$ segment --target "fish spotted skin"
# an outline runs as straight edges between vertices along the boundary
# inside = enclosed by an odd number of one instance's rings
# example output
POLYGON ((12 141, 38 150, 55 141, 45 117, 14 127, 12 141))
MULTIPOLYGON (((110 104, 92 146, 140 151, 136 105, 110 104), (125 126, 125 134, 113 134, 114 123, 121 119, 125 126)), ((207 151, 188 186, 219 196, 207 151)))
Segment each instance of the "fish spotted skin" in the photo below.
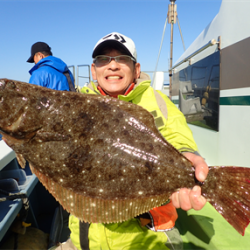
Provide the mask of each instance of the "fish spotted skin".
MULTIPOLYGON (((28 161, 32 170, 43 184, 62 205, 68 211, 83 221, 107 223, 123 221, 134 217, 164 203, 173 192, 183 187, 191 188, 195 185, 194 170, 192 163, 188 160, 165 140, 154 125, 154 120, 151 114, 140 106, 124 102, 115 98, 96 95, 88 95, 71 92, 57 91, 17 81, 5 79, 0 79, 0 131, 8 144, 16 153, 20 164, 24 165, 24 159, 28 161)), ((244 176, 249 176, 250 169, 233 167, 211 167, 209 175, 202 188, 203 194, 228 221, 242 234, 249 221, 249 201, 250 181, 244 176), (237 213, 232 214, 232 210, 237 206, 237 213)))

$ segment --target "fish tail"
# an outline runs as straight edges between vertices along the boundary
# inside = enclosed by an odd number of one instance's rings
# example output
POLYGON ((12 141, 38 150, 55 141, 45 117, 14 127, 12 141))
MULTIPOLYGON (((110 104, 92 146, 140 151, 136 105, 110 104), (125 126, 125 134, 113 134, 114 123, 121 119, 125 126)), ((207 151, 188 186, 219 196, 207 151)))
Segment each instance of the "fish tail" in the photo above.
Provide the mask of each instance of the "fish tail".
POLYGON ((250 218, 250 168, 238 167, 210 167, 208 176, 202 187, 202 194, 229 223, 242 235, 244 235, 245 229, 248 226, 250 218))

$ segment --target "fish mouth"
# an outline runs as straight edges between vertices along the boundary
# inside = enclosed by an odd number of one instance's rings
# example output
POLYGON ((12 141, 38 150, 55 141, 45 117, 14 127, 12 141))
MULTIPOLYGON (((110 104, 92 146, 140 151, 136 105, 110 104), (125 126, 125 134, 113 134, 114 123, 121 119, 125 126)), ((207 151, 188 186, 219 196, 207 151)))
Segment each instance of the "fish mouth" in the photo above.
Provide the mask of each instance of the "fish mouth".
POLYGON ((42 126, 41 124, 38 125, 36 124, 35 123, 33 127, 27 129, 25 120, 27 117, 27 115, 25 111, 24 113, 24 108, 21 108, 18 112, 17 116, 16 114, 15 116, 19 117, 11 123, 12 122, 5 122, 7 123, 6 126, 0 124, 0 131, 6 135, 13 137, 14 137, 17 139, 30 139, 34 137, 36 133, 42 126))
MULTIPOLYGON (((30 133, 29 133, 27 137, 27 133, 25 136, 19 136, 17 135, 13 136, 12 133, 5 132, 4 130, 0 130, 0 134, 1 133, 3 137, 2 138, 5 143, 10 147, 20 146, 21 145, 28 142, 35 136, 36 132, 30 133)), ((15 152, 18 153, 23 153, 20 150, 16 149, 15 148, 15 152)))
POLYGON ((22 140, 24 139, 29 141, 30 140, 35 136, 38 130, 37 128, 37 130, 27 131, 22 131, 18 130, 17 132, 17 130, 15 131, 7 129, 2 129, 1 127, 0 132, 6 139, 9 138, 14 138, 18 140, 22 140))
POLYGON ((10 125, 6 127, 7 131, 11 131, 9 132, 14 131, 15 131, 19 128, 21 123, 23 119, 23 116, 26 114, 21 114, 23 115, 20 115, 16 121, 15 121, 10 125))

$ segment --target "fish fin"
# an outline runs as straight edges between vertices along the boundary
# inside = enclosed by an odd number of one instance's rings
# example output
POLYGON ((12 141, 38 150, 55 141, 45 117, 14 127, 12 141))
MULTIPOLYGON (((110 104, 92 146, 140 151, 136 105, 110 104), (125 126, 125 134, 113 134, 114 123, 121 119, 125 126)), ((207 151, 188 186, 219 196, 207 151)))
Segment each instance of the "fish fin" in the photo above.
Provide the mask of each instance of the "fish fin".
POLYGON ((152 197, 147 197, 143 199, 135 199, 111 200, 85 196, 83 194, 74 192, 69 188, 67 188, 49 178, 31 165, 30 166, 32 173, 36 175, 39 180, 61 205, 66 210, 71 214, 77 217, 79 220, 91 223, 115 223, 124 221, 128 220, 148 211, 154 207, 160 206, 161 204, 165 203, 168 198, 165 194, 156 196, 156 199, 152 199, 152 197))
POLYGON ((250 221, 250 168, 238 167, 210 167, 209 172, 207 179, 202 187, 202 191, 203 195, 228 222, 242 235, 244 235, 245 229, 248 225, 250 221))
POLYGON ((16 152, 16 157, 18 162, 22 169, 23 168, 24 169, 26 165, 26 161, 22 154, 17 154, 16 152))

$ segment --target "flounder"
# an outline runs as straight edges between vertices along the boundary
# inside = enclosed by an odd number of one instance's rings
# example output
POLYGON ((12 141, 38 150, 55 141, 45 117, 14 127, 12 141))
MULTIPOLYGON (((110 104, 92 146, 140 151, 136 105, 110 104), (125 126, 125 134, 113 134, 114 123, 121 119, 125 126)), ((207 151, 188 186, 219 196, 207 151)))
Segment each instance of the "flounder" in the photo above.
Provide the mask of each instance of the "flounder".
MULTIPOLYGON (((172 193, 182 187, 191 188, 195 185, 194 168, 191 162, 165 140, 155 126, 153 116, 142 107, 113 98, 96 95, 88 95, 71 92, 57 91, 17 81, 5 79, 0 79, 0 132, 9 146, 15 151, 20 165, 24 166, 26 159, 29 163, 32 171, 47 189, 66 210, 85 222, 106 223, 125 221, 164 203, 172 193)), ((225 219, 242 235, 249 222, 250 214, 250 169, 241 167, 210 167, 209 175, 202 186, 202 193, 225 219)))

